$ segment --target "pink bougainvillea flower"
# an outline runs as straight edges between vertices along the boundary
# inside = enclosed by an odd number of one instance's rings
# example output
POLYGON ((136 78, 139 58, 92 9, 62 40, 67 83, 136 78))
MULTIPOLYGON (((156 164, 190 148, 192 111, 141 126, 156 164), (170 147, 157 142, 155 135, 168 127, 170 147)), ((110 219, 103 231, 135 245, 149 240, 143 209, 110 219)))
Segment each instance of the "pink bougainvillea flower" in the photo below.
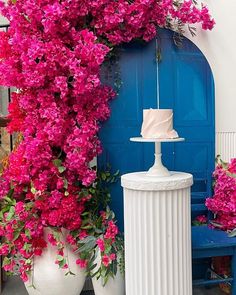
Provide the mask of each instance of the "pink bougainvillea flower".
POLYGON ((235 171, 236 163, 235 159, 231 159, 230 163, 224 163, 222 162, 218 164, 213 174, 215 179, 214 193, 213 197, 206 200, 206 205, 215 215, 214 224, 219 226, 222 230, 232 230, 236 228, 236 184, 235 171))
POLYGON ((108 267, 108 265, 109 265, 111 260, 109 256, 105 255, 103 255, 102 260, 103 265, 106 267, 108 267))
POLYGON ((99 238, 96 242, 101 252, 104 252, 105 250, 105 245, 104 240, 100 239, 99 238))
POLYGON ((195 220, 199 222, 204 224, 205 223, 207 222, 207 217, 204 215, 200 215, 196 217, 195 220))
POLYGON ((77 259, 76 262, 76 264, 80 266, 82 268, 86 268, 87 266, 87 260, 83 259, 77 259))

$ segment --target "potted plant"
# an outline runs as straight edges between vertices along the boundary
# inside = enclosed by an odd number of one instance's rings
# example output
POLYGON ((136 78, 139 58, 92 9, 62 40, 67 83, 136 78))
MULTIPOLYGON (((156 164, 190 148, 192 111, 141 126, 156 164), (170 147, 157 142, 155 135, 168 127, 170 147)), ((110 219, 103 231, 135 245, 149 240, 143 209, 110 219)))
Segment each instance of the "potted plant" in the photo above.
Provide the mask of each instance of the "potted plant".
POLYGON ((77 294, 82 291, 86 275, 83 269, 78 265, 77 261, 78 257, 68 241, 70 236, 70 231, 79 229, 81 224, 81 216, 86 198, 80 198, 79 189, 69 187, 65 190, 69 193, 63 193, 64 188, 56 192, 52 191, 50 196, 44 195, 39 191, 32 187, 30 192, 26 191, 23 199, 22 194, 18 199, 14 198, 14 186, 5 197, 1 199, 0 226, 0 234, 2 238, 0 249, 0 254, 4 256, 3 263, 3 268, 10 274, 19 273, 22 279, 25 283, 29 294, 34 294, 36 290, 42 294, 51 294, 51 286, 55 284, 55 292, 62 295, 70 289, 70 294, 77 294), (36 201, 32 197, 33 194, 38 196, 36 201))
POLYGON ((115 182, 119 173, 118 170, 115 174, 111 174, 109 165, 104 171, 98 173, 97 177, 93 185, 89 188, 84 188, 83 193, 86 197, 88 194, 92 196, 89 201, 85 204, 85 210, 82 216, 82 225, 80 231, 71 232, 72 237, 71 242, 77 250, 79 257, 77 261, 81 267, 85 269, 88 276, 92 278, 95 295, 99 295, 114 294, 121 295, 125 293, 124 274, 124 239, 122 233, 119 232, 114 212, 109 207, 110 200, 109 185, 115 182))
POLYGON ((124 242, 123 235, 119 233, 115 218, 114 212, 107 207, 105 211, 100 212, 100 216, 92 222, 93 230, 90 234, 83 239, 78 240, 78 252, 80 256, 80 261, 83 266, 85 262, 88 275, 92 278, 95 295, 110 295, 108 294, 120 295, 125 294, 124 267, 124 242))
MULTIPOLYGON (((79 182, 73 187, 74 201, 70 194, 73 190, 67 186, 60 189, 65 192, 61 194, 60 204, 52 207, 51 202, 55 202, 55 195, 45 198, 33 187, 29 194, 38 194, 38 200, 32 201, 29 197, 25 200, 16 200, 13 196, 14 188, 1 200, 0 227, 0 234, 3 240, 0 249, 0 254, 5 256, 3 262, 4 269, 10 274, 20 273, 21 277, 26 284, 26 288, 31 295, 38 291, 44 294, 51 294, 50 286, 55 283, 57 288, 57 295, 70 290, 70 294, 77 294, 82 290, 86 275, 91 274, 102 279, 101 286, 107 285, 106 290, 111 283, 107 284, 110 277, 116 280, 113 289, 118 287, 124 292, 124 276, 119 275, 124 272, 124 242, 116 224, 115 215, 107 206, 110 200, 110 194, 108 185, 116 181, 118 172, 112 175, 109 168, 104 171, 97 172, 97 176, 92 185, 85 187, 79 182), (58 219, 62 224, 50 224, 58 219), (106 256, 110 259, 106 263, 106 256), (101 246, 102 240, 105 248, 101 246), (99 211, 105 207, 105 211, 99 211), (98 253, 100 249, 100 260, 98 253)), ((57 160, 55 164, 59 172, 59 163, 57 160)), ((120 290, 118 294, 122 294, 120 290)))

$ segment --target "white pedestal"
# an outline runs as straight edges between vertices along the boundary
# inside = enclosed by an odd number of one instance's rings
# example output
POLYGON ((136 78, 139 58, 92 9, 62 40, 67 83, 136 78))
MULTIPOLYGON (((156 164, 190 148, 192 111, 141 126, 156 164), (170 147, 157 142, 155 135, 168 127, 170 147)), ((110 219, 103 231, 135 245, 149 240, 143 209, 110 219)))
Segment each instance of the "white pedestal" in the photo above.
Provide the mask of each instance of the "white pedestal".
POLYGON ((124 205, 125 239, 126 279, 126 295, 192 295, 191 241, 190 196, 190 187, 192 184, 192 175, 185 173, 171 172, 171 176, 160 178, 148 177, 145 172, 140 172, 123 175, 121 180, 124 191, 124 205))

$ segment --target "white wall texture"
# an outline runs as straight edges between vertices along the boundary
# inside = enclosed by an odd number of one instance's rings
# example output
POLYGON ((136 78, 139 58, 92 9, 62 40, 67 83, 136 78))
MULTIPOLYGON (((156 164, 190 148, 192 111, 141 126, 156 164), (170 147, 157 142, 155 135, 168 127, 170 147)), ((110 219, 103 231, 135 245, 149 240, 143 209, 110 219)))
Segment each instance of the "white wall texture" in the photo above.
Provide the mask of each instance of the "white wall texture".
POLYGON ((188 36, 200 49, 206 57, 212 69, 215 83, 216 99, 216 132, 236 132, 236 118, 235 114, 236 106, 236 77, 235 73, 236 63, 236 52, 235 54, 236 39, 235 26, 236 22, 233 14, 236 9, 236 0, 205 0, 205 3, 208 5, 211 12, 216 21, 215 28, 211 31, 202 31, 198 29, 196 37, 192 38, 188 36))
MULTIPOLYGON (((0 15, 0 25, 4 25, 9 23, 7 19, 0 15)), ((4 2, 7 2, 7 0, 4 0, 4 2)))
POLYGON ((236 76, 235 72, 236 64, 236 53, 235 49, 236 45, 236 40, 234 11, 236 11, 236 0, 206 0, 204 1, 208 6, 212 15, 215 19, 216 23, 215 28, 211 31, 204 32, 198 28, 196 37, 192 37, 188 34, 185 35, 194 42, 200 49, 206 57, 211 67, 214 76, 215 86, 216 110, 216 153, 222 155, 225 160, 229 160, 230 157, 236 157, 236 128, 236 76))
POLYGON ((8 20, 2 16, 0 16, 0 25, 3 25, 8 24, 8 20))

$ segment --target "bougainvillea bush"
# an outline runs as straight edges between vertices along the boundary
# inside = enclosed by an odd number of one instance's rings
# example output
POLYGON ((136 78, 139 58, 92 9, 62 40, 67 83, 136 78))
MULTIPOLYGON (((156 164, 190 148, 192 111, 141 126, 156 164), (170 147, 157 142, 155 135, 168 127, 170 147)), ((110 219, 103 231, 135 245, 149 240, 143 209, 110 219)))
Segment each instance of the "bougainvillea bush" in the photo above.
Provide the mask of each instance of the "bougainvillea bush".
POLYGON ((91 186, 96 177, 96 171, 89 168, 89 162, 103 150, 97 135, 101 122, 109 117, 109 100, 115 96, 115 92, 109 87, 100 83, 100 67, 117 45, 138 38, 148 41, 155 37, 157 27, 173 28, 181 33, 185 24, 190 28, 196 23, 200 23, 203 29, 212 29, 215 21, 210 17, 207 7, 203 5, 196 6, 195 1, 187 0, 75 0, 11 0, 6 4, 1 2, 0 7, 1 13, 10 20, 9 31, 0 33, 0 85, 14 87, 18 90, 12 93, 9 109, 9 117, 8 132, 21 132, 23 139, 17 149, 11 153, 8 164, 1 178, 0 191, 3 209, 0 233, 5 237, 0 249, 0 253, 14 257, 5 261, 5 269, 11 270, 15 254, 21 254, 20 269, 23 279, 27 280, 27 272, 31 267, 32 256, 41 254, 46 245, 43 236, 43 227, 65 228, 70 231, 77 231, 79 237, 85 205, 91 194, 81 195, 82 187, 91 186))
POLYGON ((216 158, 218 163, 215 170, 213 175, 215 179, 214 190, 214 194, 212 198, 208 198, 206 202, 206 206, 215 214, 215 219, 214 217, 213 225, 222 229, 222 230, 226 230, 234 232, 233 230, 236 228, 236 158, 233 159, 228 163, 223 162, 220 158, 216 158))

